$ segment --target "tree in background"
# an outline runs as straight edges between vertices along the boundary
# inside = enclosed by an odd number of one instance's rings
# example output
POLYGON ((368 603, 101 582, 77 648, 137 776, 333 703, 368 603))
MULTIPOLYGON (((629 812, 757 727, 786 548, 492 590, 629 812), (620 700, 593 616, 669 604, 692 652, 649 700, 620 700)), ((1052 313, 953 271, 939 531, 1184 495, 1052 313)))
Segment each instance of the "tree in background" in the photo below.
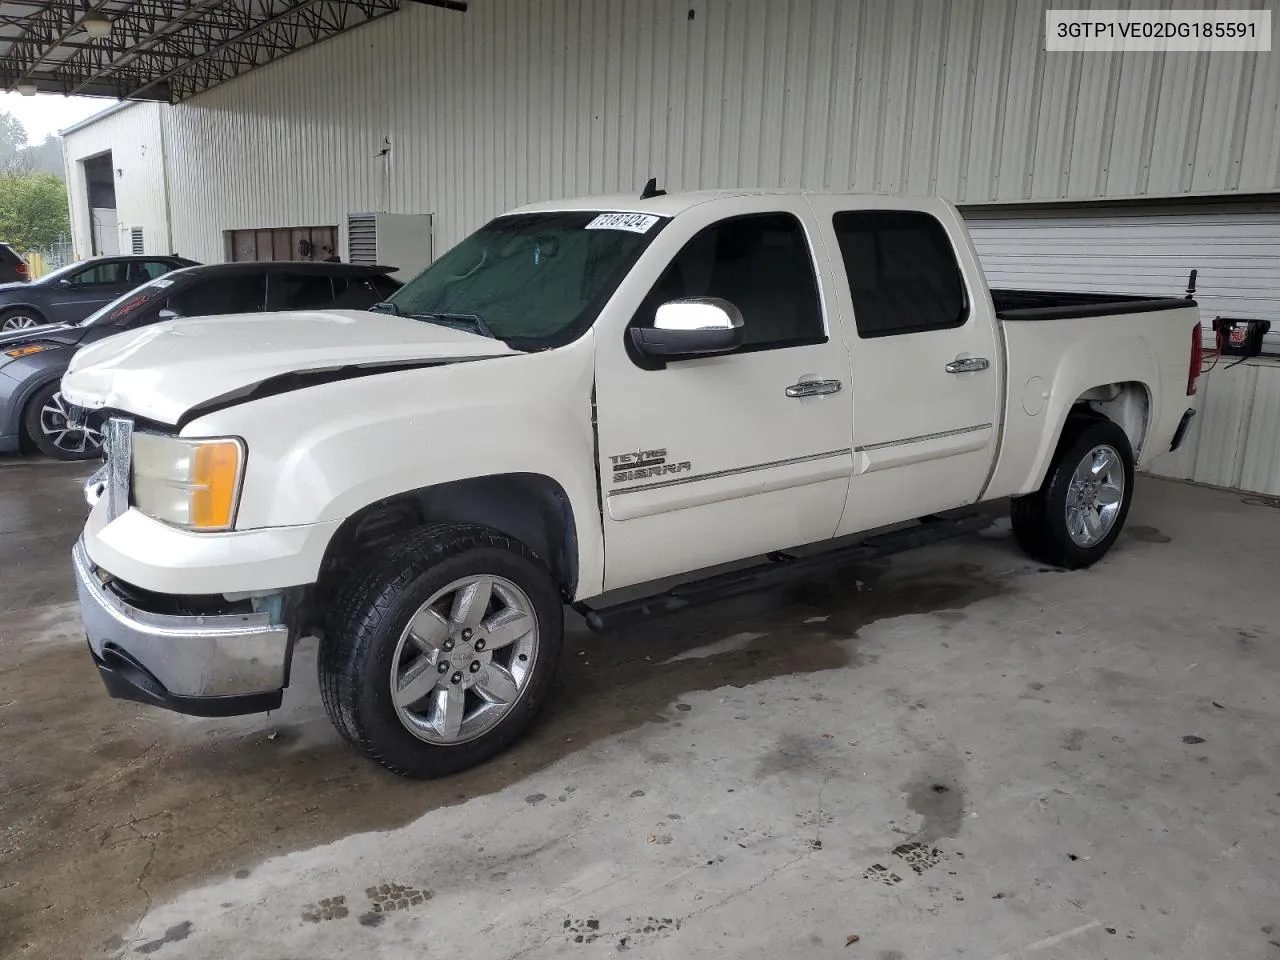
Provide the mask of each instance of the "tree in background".
POLYGON ((8 243, 20 252, 45 249, 70 231, 67 194, 63 178, 61 139, 50 136, 40 145, 30 146, 24 125, 9 113, 0 110, 0 242, 8 243))
POLYGON ((0 110, 0 170, 8 171, 20 168, 22 164, 22 155, 28 140, 28 135, 22 123, 9 113, 0 110))
POLYGON ((0 171, 0 242, 6 242, 19 251, 42 249, 50 246, 70 231, 66 186, 59 177, 48 173, 0 171))
POLYGON ((0 110, 0 172, 42 172, 52 174, 61 179, 64 174, 64 167, 61 138, 50 134, 40 145, 28 143, 28 134, 23 124, 11 114, 0 110))
POLYGON ((20 161, 24 162, 30 171, 52 174, 62 180, 65 170, 62 138, 49 134, 42 143, 29 145, 22 149, 19 154, 20 161))

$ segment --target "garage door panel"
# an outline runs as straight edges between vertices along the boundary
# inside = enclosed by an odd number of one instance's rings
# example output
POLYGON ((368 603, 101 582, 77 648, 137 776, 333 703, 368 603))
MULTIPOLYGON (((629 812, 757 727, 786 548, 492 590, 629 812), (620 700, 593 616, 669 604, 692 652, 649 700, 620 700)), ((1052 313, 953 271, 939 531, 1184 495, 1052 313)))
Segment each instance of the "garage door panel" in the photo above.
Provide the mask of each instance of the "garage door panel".
POLYGON ((1273 331, 1264 341, 1267 351, 1280 351, 1280 204, 1260 204, 1247 210, 1208 206, 1091 209, 1065 214, 1061 208, 1010 212, 967 210, 965 215, 989 281, 993 286, 1177 296, 1183 292, 1190 269, 1198 270, 1197 297, 1206 321, 1220 315, 1272 320, 1273 331))

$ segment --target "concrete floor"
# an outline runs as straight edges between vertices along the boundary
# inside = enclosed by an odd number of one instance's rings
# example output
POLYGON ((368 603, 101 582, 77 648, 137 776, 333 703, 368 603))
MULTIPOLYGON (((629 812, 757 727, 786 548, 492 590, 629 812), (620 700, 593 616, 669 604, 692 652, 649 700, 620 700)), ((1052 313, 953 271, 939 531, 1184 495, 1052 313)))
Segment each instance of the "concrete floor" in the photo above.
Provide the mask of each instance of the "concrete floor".
POLYGON ((1143 478, 1128 529, 1109 558, 1091 571, 1059 574, 1023 560, 1003 529, 761 596, 729 602, 600 641, 574 625, 556 694, 533 734, 488 766, 440 783, 400 781, 352 755, 329 727, 318 701, 311 650, 304 651, 283 709, 268 717, 200 721, 106 698, 79 637, 66 556, 82 517, 74 467, 0 460, 0 958, 124 957, 260 960, 439 957, 826 957, 919 960, 926 958, 1280 958, 1280 648, 1277 643, 1280 512, 1231 494, 1143 478))

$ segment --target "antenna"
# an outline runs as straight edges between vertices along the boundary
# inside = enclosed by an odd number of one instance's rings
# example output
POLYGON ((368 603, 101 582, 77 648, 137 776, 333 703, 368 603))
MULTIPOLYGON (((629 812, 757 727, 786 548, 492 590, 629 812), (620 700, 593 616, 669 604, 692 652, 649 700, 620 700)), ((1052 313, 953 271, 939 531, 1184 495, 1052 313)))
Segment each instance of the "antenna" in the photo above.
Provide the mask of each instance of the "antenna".
POLYGON ((657 177, 651 177, 645 185, 639 199, 649 199, 661 196, 666 195, 666 191, 657 187, 657 177))

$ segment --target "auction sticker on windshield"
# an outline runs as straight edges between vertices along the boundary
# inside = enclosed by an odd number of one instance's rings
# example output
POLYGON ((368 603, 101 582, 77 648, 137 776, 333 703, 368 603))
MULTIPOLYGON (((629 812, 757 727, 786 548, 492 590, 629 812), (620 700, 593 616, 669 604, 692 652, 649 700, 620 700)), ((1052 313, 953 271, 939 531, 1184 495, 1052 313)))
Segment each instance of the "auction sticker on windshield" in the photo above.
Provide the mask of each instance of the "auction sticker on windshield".
POLYGON ((646 233, 659 221, 660 217, 653 215, 630 213, 605 213, 599 215, 586 225, 585 229, 604 229, 621 230, 638 233, 646 233))

